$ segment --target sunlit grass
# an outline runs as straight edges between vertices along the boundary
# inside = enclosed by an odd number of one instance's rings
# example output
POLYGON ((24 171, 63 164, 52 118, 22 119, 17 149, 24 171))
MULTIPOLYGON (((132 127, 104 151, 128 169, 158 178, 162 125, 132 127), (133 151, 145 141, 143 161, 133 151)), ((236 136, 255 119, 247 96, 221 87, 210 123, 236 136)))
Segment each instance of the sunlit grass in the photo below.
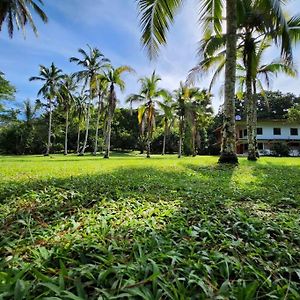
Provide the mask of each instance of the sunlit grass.
POLYGON ((0 157, 0 298, 12 299, 17 292, 20 299, 42 299, 49 296, 58 299, 111 299, 115 297, 141 299, 246 299, 284 299, 299 299, 300 241, 299 216, 300 208, 300 158, 261 158, 256 164, 241 157, 239 167, 217 165, 217 157, 201 157, 177 159, 175 155, 155 155, 148 159, 136 153, 122 155, 116 153, 108 160, 87 155, 83 157, 55 155, 48 157, 38 156, 0 157))

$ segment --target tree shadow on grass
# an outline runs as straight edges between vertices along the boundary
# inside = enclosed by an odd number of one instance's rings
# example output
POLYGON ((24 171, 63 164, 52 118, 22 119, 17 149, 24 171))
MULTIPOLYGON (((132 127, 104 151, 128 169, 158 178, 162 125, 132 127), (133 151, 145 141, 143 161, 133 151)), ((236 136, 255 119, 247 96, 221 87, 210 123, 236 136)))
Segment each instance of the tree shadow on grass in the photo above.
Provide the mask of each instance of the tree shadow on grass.
MULTIPOLYGON (((299 286, 294 277, 293 266, 300 259, 298 250, 299 229, 295 229, 293 236, 289 234, 284 237, 279 233, 285 228, 294 228, 295 219, 283 224, 277 219, 261 219, 242 205, 241 193, 254 194, 262 200, 270 180, 275 182, 277 171, 273 173, 273 168, 253 168, 257 181, 247 190, 244 185, 243 192, 233 184, 232 177, 237 168, 211 167, 197 167, 185 163, 180 168, 175 168, 171 171, 154 168, 122 168, 105 173, 59 179, 51 179, 17 184, 3 188, 0 233, 2 237, 0 255, 7 259, 13 257, 4 270, 13 265, 20 269, 24 268, 24 262, 30 262, 33 270, 23 276, 24 280, 34 280, 40 283, 46 280, 76 295, 80 294, 76 286, 81 285, 86 297, 92 299, 102 295, 106 300, 123 293, 123 298, 150 299, 181 299, 225 297, 229 295, 246 295, 250 282, 258 282, 253 295, 264 297, 271 292, 275 295, 285 295, 287 281, 296 291, 299 286), (62 286, 61 277, 66 281, 62 286)), ((31 289, 30 295, 62 296, 49 287, 36 286, 31 289)), ((290 168, 277 170, 284 174, 290 172, 290 168)))

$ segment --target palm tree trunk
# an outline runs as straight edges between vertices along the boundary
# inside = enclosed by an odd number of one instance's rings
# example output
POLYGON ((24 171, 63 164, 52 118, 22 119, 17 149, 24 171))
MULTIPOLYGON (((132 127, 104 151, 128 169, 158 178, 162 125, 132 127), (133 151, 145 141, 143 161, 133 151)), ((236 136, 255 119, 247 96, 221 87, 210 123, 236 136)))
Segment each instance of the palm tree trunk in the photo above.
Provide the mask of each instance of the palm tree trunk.
POLYGON ((147 142, 147 156, 145 157, 150 158, 151 148, 151 141, 148 137, 147 142))
POLYGON ((66 112, 66 117, 65 132, 65 140, 64 151, 64 155, 67 155, 68 153, 68 135, 69 119, 69 113, 68 108, 66 112))
POLYGON ((165 155, 166 145, 167 131, 168 130, 167 123, 165 123, 164 134, 163 142, 162 155, 165 155))
POLYGON ((110 156, 110 151, 111 135, 111 131, 112 117, 110 113, 109 114, 107 122, 106 140, 106 146, 104 158, 109 158, 110 156))
POLYGON ((87 113, 86 126, 85 136, 84 143, 82 149, 79 154, 81 156, 83 156, 84 155, 87 144, 89 130, 90 114, 91 99, 92 101, 91 96, 89 101, 87 113))
POLYGON ((254 125, 255 127, 254 120, 254 101, 252 93, 252 89, 251 70, 247 70, 246 81, 246 99, 247 119, 247 126, 248 146, 248 160, 255 161, 256 161, 255 140, 254 125))
POLYGON ((52 127, 52 104, 51 99, 47 100, 49 101, 49 116, 48 133, 48 140, 47 147, 46 151, 45 156, 49 156, 51 144, 51 135, 52 129, 51 131, 52 127))
POLYGON ((183 137, 183 124, 182 122, 184 121, 180 120, 179 123, 180 121, 179 127, 180 125, 179 132, 179 145, 178 154, 178 158, 181 158, 182 154, 182 145, 183 141, 181 140, 183 140, 182 135, 183 137))
POLYGON ((97 115, 96 128, 95 138, 95 142, 93 154, 94 155, 96 156, 97 155, 98 147, 98 137, 99 123, 100 119, 101 105, 101 95, 99 95, 99 99, 97 115))
POLYGON ((193 129, 192 138, 192 156, 195 157, 196 155, 196 131, 197 130, 193 129))
POLYGON ((222 137, 221 154, 219 159, 219 163, 230 163, 234 164, 238 163, 236 152, 236 143, 235 120, 235 90, 236 68, 236 48, 237 36, 236 38, 237 23, 236 19, 237 13, 237 0, 226 0, 226 22, 227 26, 226 45, 226 56, 225 79, 225 89, 224 112, 224 122, 223 126, 222 137))
POLYGON ((254 134, 255 149, 256 157, 259 158, 259 154, 257 142, 257 94, 256 83, 256 79, 254 79, 253 82, 253 96, 252 94, 253 99, 254 115, 253 113, 254 119, 253 117, 254 134))
POLYGON ((80 148, 80 131, 81 133, 80 128, 80 121, 78 127, 77 142, 77 146, 76 153, 79 154, 80 148))

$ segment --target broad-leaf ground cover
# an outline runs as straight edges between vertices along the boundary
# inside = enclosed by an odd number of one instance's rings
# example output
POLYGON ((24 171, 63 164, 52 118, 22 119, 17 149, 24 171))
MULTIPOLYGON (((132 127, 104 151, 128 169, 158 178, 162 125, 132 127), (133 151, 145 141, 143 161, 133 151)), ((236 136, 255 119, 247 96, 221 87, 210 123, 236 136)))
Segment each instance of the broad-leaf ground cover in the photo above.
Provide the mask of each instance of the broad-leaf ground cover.
POLYGON ((88 156, 18 157, 0 157, 0 299, 227 299, 300 299, 300 158, 262 158, 255 164, 241 158, 239 167, 217 166, 217 157, 203 157, 178 159, 174 156, 154 156, 150 159, 137 156, 113 156, 110 160, 88 156))

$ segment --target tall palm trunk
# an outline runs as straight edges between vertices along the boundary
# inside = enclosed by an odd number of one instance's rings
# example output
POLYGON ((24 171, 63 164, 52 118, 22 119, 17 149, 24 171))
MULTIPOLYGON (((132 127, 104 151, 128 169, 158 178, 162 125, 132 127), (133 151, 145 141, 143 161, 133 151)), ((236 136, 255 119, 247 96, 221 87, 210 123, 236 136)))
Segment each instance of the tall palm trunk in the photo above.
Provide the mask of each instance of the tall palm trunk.
POLYGON ((165 155, 166 145, 166 141, 168 130, 168 125, 167 121, 165 121, 164 128, 164 133, 163 142, 162 155, 165 155))
POLYGON ((89 131, 90 114, 90 108, 92 100, 92 96, 91 95, 89 100, 87 114, 86 125, 85 136, 84 143, 82 149, 79 154, 81 156, 83 156, 84 155, 87 144, 88 137, 89 131))
POLYGON ((48 99, 49 103, 49 115, 48 132, 48 138, 47 147, 46 151, 45 156, 49 156, 51 145, 51 141, 52 125, 52 103, 51 99, 48 99))
POLYGON ((67 108, 66 113, 66 117, 65 132, 65 140, 64 151, 64 155, 67 155, 68 153, 68 135, 69 119, 69 111, 67 108))
POLYGON ((252 92, 251 70, 247 70, 246 79, 246 100, 247 120, 247 126, 248 146, 248 160, 256 161, 257 157, 256 159, 255 140, 255 136, 254 129, 255 131, 254 116, 254 104, 252 92))
POLYGON ((113 116, 115 108, 116 97, 114 88, 114 84, 111 84, 110 89, 109 99, 108 108, 107 124, 106 133, 106 148, 104 158, 109 158, 110 156, 111 138, 111 128, 113 116))
POLYGON ((98 105, 97 118, 96 125, 95 142, 93 154, 94 155, 96 156, 97 155, 98 147, 98 133, 99 127, 100 115, 102 107, 102 96, 99 92, 99 100, 98 105))
POLYGON ((181 158, 182 154, 182 150, 183 138, 183 122, 182 118, 183 118, 182 116, 180 120, 179 131, 179 145, 178 154, 178 158, 181 158))
POLYGON ((146 150, 147 154, 146 157, 149 158, 150 158, 151 150, 151 138, 152 128, 151 124, 152 120, 148 120, 147 136, 146 146, 146 150))
POLYGON ((221 154, 219 159, 219 163, 238 163, 236 152, 236 143, 235 120, 235 90, 236 68, 236 49, 237 39, 236 35, 237 27, 237 23, 236 19, 237 15, 237 0, 226 0, 226 22, 227 26, 226 45, 226 56, 225 79, 225 89, 224 112, 224 122, 223 126, 222 137, 221 154))
POLYGON ((79 154, 80 148, 80 132, 81 134, 80 125, 80 120, 79 123, 78 127, 77 142, 77 146, 76 153, 79 154))
POLYGON ((107 121, 106 139, 106 146, 104 158, 108 158, 110 157, 111 135, 111 131, 112 117, 110 113, 109 113, 107 121))
POLYGON ((253 79, 253 96, 252 94, 253 100, 253 110, 254 108, 253 117, 254 135, 254 139, 255 149, 256 157, 259 158, 259 154, 257 142, 257 94, 256 83, 256 79, 253 79))

